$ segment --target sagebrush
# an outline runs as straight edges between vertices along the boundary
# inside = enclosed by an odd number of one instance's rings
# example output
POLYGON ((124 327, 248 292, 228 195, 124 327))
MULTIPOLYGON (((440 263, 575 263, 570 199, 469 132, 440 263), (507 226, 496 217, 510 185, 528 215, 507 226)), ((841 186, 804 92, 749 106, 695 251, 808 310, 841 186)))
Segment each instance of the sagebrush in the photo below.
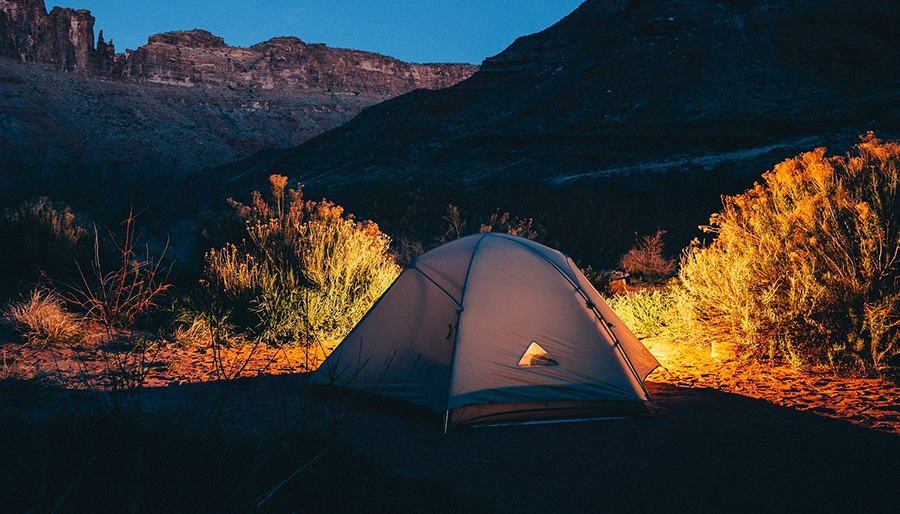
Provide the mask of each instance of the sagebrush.
POLYGON ((633 248, 621 257, 618 266, 638 279, 647 282, 660 283, 671 277, 677 269, 677 263, 675 259, 664 257, 665 244, 663 240, 665 230, 658 230, 654 235, 641 237, 633 248))
POLYGON ((301 188, 286 189, 286 177, 274 175, 270 179, 272 185, 271 198, 267 199, 255 191, 250 206, 231 200, 231 208, 245 224, 244 239, 207 252, 207 285, 212 301, 226 307, 218 309, 229 322, 247 329, 256 337, 270 344, 323 344, 340 340, 359 320, 400 272, 389 251, 390 240, 373 222, 356 220, 344 214, 343 208, 325 200, 317 202, 304 200, 301 188))
POLYGON ((900 318, 900 143, 880 141, 870 133, 848 155, 828 157, 821 148, 781 163, 762 177, 763 181, 743 194, 724 198, 724 209, 712 216, 707 230, 718 235, 711 245, 694 245, 686 254, 680 272, 687 315, 701 327, 696 334, 709 340, 728 338, 739 342, 746 353, 757 356, 788 356, 792 359, 865 371, 881 369, 897 357, 900 318))

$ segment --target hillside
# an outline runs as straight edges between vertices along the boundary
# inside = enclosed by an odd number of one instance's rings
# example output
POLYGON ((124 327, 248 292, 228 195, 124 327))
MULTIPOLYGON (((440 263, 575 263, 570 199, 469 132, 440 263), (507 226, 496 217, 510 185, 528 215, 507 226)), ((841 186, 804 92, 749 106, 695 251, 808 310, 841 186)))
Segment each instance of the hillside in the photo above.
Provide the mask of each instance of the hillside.
POLYGON ((844 148, 866 131, 897 133, 900 108, 900 30, 900 5, 893 1, 851 2, 808 0, 773 1, 751 0, 670 0, 651 2, 620 0, 589 0, 560 22, 542 32, 518 39, 500 55, 487 59, 473 77, 444 91, 415 91, 367 110, 348 124, 293 149, 266 152, 226 169, 231 176, 264 175, 275 171, 332 190, 362 182, 395 183, 413 179, 470 188, 519 178, 556 186, 587 178, 660 171, 712 169, 724 165, 758 173, 783 158, 825 143, 844 148))

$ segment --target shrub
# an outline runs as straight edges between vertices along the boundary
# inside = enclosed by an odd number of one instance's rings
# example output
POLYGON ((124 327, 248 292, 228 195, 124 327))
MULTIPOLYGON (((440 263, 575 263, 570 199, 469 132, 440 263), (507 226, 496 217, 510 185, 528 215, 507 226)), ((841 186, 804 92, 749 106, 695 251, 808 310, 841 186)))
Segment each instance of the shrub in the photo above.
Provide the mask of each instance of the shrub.
POLYGON ((65 205, 52 202, 45 197, 24 203, 16 208, 6 210, 0 223, 0 262, 8 272, 30 275, 37 270, 50 274, 57 275, 63 270, 70 271, 69 266, 73 260, 77 260, 85 256, 86 252, 87 229, 85 220, 65 205))
POLYGON ((43 289, 34 289, 28 298, 9 306, 5 311, 3 317, 4 323, 12 326, 15 331, 23 338, 26 344, 40 348, 48 346, 74 342, 81 336, 83 329, 80 318, 66 310, 64 303, 57 295, 50 291, 43 289))
MULTIPOLYGON (((512 217, 508 212, 501 213, 499 208, 485 218, 483 216, 470 225, 479 224, 479 233, 494 232, 501 232, 534 240, 539 239, 543 230, 532 218, 520 218, 516 216, 512 217)), ((468 223, 461 213, 458 207, 450 204, 447 210, 447 215, 443 217, 448 225, 443 235, 438 238, 439 243, 444 243, 468 235, 465 229, 468 223)))
POLYGON ((620 258, 619 266, 627 272, 641 280, 653 283, 660 283, 671 277, 677 269, 676 260, 663 257, 665 245, 663 240, 664 230, 659 230, 652 236, 643 236, 636 245, 620 258))
POLYGON ((371 221, 359 222, 343 214, 343 209, 325 200, 318 202, 303 200, 302 188, 285 190, 286 177, 272 175, 272 199, 267 200, 254 191, 252 205, 246 206, 232 200, 230 204, 235 213, 246 222, 246 239, 238 244, 231 243, 207 253, 207 282, 212 300, 225 304, 229 319, 252 330, 256 336, 271 344, 306 344, 332 342, 343 337, 359 320, 396 277, 399 270, 388 252, 390 239, 371 221))
POLYGON ((686 254, 681 267, 685 312, 704 329, 697 332, 707 339, 734 338, 753 356, 780 356, 860 370, 879 369, 898 353, 898 331, 900 320, 900 143, 880 141, 870 133, 846 156, 826 157, 822 148, 785 161, 763 176, 763 183, 742 194, 724 198, 722 211, 712 216, 707 230, 718 235, 710 246, 695 244, 686 254))
POLYGON ((143 256, 139 252, 140 235, 135 229, 135 218, 130 216, 123 222, 124 234, 119 240, 110 234, 110 241, 115 250, 116 263, 109 267, 104 266, 98 230, 94 226, 94 252, 89 272, 79 267, 80 274, 79 282, 63 288, 62 294, 68 302, 84 310, 88 318, 108 328, 130 328, 138 317, 147 314, 158 306, 156 302, 169 288, 167 270, 163 266, 163 260, 152 256, 149 246, 145 244, 143 256))

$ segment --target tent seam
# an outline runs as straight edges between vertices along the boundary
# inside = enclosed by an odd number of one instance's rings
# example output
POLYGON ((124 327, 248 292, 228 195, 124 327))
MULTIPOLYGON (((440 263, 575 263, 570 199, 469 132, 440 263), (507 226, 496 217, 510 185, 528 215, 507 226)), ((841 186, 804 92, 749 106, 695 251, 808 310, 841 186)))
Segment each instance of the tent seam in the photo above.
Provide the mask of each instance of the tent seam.
POLYGON ((472 253, 461 292, 460 300, 457 315, 457 328, 453 343, 449 365, 450 365, 447 395, 446 408, 448 414, 454 384, 455 370, 455 360, 459 337, 462 313, 464 309, 463 305, 473 264, 481 244, 487 233, 480 236, 478 241, 474 247, 472 253))

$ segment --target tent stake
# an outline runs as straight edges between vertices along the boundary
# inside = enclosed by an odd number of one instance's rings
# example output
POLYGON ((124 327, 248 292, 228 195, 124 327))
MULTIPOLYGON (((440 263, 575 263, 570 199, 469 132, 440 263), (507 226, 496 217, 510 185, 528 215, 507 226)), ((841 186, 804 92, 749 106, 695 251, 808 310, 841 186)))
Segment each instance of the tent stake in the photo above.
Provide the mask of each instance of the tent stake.
POLYGON ((449 414, 450 410, 445 410, 444 419, 443 433, 446 434, 448 430, 449 414))

